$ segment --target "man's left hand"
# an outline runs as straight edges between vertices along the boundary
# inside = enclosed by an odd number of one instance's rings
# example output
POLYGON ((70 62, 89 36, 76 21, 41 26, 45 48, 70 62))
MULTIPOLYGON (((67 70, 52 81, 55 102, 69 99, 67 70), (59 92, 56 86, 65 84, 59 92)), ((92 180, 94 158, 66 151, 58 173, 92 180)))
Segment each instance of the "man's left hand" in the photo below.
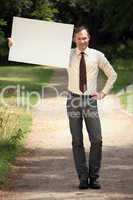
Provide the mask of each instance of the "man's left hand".
POLYGON ((101 91, 102 92, 96 92, 92 94, 92 99, 99 100, 103 99, 106 95, 105 93, 101 91))

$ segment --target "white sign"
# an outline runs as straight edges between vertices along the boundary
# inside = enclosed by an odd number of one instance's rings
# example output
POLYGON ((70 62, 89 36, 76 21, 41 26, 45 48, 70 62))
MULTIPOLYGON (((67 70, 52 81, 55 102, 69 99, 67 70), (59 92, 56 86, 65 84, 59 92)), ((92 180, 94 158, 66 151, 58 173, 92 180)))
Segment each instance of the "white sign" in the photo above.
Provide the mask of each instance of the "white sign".
POLYGON ((56 67, 64 68, 68 67, 69 63, 69 59, 71 48, 73 29, 73 25, 46 21, 29 19, 25 18, 15 17, 13 19, 12 34, 11 36, 14 42, 12 47, 10 48, 9 52, 9 56, 8 60, 13 61, 28 63, 35 64, 51 66, 56 67))

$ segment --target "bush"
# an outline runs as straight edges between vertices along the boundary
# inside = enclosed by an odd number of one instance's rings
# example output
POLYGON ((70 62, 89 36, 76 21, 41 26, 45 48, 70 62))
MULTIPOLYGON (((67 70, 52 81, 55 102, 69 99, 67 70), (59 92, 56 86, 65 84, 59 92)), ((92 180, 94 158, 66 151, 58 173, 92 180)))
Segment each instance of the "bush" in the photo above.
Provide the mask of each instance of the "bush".
POLYGON ((28 114, 17 109, 13 111, 5 108, 1 108, 0 113, 0 187, 3 187, 7 182, 7 178, 10 168, 12 161, 15 160, 16 156, 20 153, 22 153, 24 139, 26 135, 25 134, 30 130, 31 120, 31 116, 28 114))
POLYGON ((10 110, 6 108, 1 108, 0 113, 0 142, 1 144, 8 143, 12 142, 13 144, 13 140, 15 142, 14 138, 18 139, 17 138, 18 132, 20 136, 20 132, 19 121, 20 116, 19 115, 21 114, 18 114, 12 110, 10 110))

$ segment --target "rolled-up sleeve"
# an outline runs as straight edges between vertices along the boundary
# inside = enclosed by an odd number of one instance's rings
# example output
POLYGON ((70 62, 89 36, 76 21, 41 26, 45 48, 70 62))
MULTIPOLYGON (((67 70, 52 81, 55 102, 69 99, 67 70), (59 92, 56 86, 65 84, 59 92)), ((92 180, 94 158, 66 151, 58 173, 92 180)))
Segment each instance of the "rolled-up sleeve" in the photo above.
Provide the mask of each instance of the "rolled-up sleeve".
POLYGON ((117 78, 117 74, 113 68, 112 66, 104 55, 104 54, 101 53, 99 56, 99 67, 105 74, 107 76, 107 80, 103 89, 102 88, 102 92, 106 93, 105 94, 109 93, 109 92, 113 87, 113 85, 117 78))

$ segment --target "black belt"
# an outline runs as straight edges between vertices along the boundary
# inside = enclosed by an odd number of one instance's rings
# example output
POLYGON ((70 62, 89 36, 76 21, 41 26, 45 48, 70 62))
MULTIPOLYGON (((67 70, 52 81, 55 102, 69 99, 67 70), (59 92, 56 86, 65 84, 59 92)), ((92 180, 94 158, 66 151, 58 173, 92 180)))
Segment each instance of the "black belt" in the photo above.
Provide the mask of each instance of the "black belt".
POLYGON ((70 94, 75 97, 85 97, 88 98, 86 97, 91 98, 94 96, 92 95, 82 95, 74 93, 70 91, 69 92, 70 94))

